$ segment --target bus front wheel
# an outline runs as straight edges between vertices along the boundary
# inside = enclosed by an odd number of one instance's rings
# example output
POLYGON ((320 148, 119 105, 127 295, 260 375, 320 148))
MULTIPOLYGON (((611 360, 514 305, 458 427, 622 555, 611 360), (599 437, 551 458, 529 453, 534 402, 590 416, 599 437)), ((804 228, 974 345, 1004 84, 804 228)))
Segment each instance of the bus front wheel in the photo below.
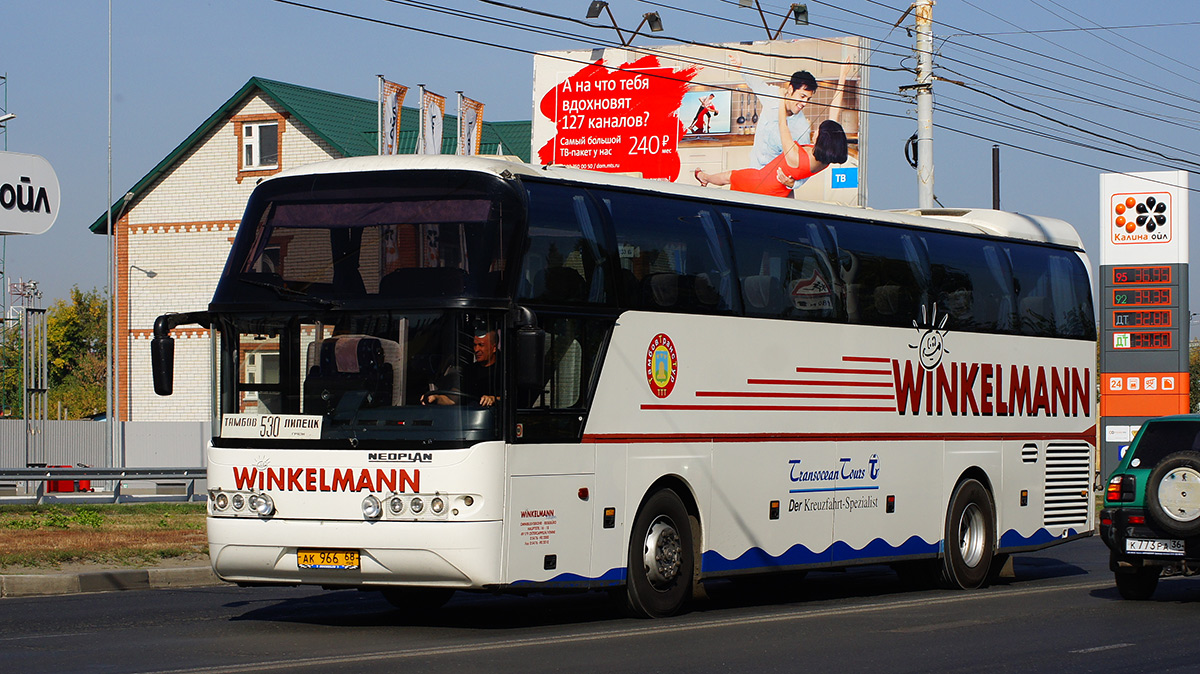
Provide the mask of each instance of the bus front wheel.
POLYGON ((653 618, 669 616, 679 612, 691 597, 694 569, 693 537, 687 511, 677 494, 670 489, 661 489, 653 494, 645 503, 638 514, 631 532, 628 560, 625 601, 627 609, 636 616, 653 618))
POLYGON ((946 525, 942 577, 946 585, 951 588, 972 589, 982 586, 987 579, 994 554, 995 528, 994 508, 988 490, 978 480, 968 479, 958 484, 950 501, 946 525))

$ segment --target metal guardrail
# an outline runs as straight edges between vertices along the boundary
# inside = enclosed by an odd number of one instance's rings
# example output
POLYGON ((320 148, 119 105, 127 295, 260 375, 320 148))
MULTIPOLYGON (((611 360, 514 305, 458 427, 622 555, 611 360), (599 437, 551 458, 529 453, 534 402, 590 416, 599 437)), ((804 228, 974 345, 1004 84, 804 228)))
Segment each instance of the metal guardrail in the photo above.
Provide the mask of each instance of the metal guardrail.
POLYGON ((206 478, 206 469, 202 467, 176 468, 101 468, 79 467, 40 467, 30 468, 0 469, 0 484, 11 483, 26 483, 25 493, 0 496, 0 504, 11 503, 15 504, 58 502, 108 502, 119 503, 139 501, 183 501, 202 500, 207 497, 205 493, 196 494, 195 482, 206 478), (183 494, 144 494, 122 493, 126 483, 135 481, 183 481, 186 486, 183 494), (77 485, 80 481, 89 482, 114 482, 112 491, 94 492, 51 490, 52 483, 67 482, 77 485), (30 492, 27 483, 36 483, 36 489, 30 492))

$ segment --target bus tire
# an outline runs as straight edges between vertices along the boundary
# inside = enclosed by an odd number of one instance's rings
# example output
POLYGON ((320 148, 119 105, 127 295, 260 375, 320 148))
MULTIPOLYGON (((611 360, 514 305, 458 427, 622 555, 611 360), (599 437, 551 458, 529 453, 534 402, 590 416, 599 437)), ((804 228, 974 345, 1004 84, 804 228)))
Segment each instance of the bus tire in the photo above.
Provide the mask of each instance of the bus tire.
POLYGON ((1146 484, 1145 503, 1148 514, 1161 529, 1177 537, 1186 538, 1200 535, 1200 452, 1190 451, 1179 451, 1166 456, 1151 470, 1146 484))
POLYGON ((995 525, 994 507, 987 489, 976 479, 965 479, 957 485, 950 500, 946 524, 942 574, 943 584, 952 589, 972 589, 980 587, 986 582, 994 555, 995 525))
POLYGON ((680 612, 691 597, 694 572, 694 557, 693 538, 688 514, 678 495, 672 489, 662 489, 652 494, 644 503, 635 521, 630 537, 625 598, 627 611, 638 617, 666 617, 680 612))
POLYGON ((1157 566, 1141 566, 1130 572, 1118 571, 1114 573, 1116 586, 1121 597, 1127 600, 1141 601, 1148 600, 1155 592, 1159 580, 1161 568, 1157 566))
POLYGON ((399 587, 390 587, 381 589, 382 596, 395 608, 410 611, 431 611, 440 608, 450 600, 455 591, 448 588, 399 587))

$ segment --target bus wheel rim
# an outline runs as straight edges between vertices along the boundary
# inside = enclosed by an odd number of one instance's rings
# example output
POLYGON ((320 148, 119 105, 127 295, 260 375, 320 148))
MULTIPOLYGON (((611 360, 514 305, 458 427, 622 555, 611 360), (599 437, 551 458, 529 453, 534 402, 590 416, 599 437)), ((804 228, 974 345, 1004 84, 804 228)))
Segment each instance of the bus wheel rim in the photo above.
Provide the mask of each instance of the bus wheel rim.
POLYGON ((986 532, 982 512, 975 503, 970 503, 963 511, 959 523, 959 549, 964 564, 969 567, 976 567, 984 557, 986 543, 984 539, 986 532))
POLYGON ((647 579, 656 590, 667 590, 678 576, 681 569, 682 555, 682 542, 678 533, 671 520, 664 516, 659 516, 648 529, 643 548, 643 562, 647 579))

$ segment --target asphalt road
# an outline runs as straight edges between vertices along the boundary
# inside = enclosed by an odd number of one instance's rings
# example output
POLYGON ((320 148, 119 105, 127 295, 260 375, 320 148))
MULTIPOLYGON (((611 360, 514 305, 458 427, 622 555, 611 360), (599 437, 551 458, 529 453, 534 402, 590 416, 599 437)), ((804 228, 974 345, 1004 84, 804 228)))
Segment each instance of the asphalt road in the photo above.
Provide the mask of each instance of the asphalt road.
POLYGON ((1150 602, 1120 600, 1107 567, 1107 551, 1097 537, 1015 558, 1016 577, 978 591, 907 590, 885 566, 838 573, 811 573, 802 583, 753 585, 716 582, 687 615, 656 621, 626 619, 602 593, 524 597, 460 595, 438 612, 418 616, 392 608, 378 594, 308 588, 279 589, 219 587, 0 599, 0 671, 11 672, 455 672, 706 672, 879 671, 883 672, 1096 671, 1195 671, 1200 660, 1200 642, 1192 631, 1200 614, 1200 579, 1165 579, 1150 602))

